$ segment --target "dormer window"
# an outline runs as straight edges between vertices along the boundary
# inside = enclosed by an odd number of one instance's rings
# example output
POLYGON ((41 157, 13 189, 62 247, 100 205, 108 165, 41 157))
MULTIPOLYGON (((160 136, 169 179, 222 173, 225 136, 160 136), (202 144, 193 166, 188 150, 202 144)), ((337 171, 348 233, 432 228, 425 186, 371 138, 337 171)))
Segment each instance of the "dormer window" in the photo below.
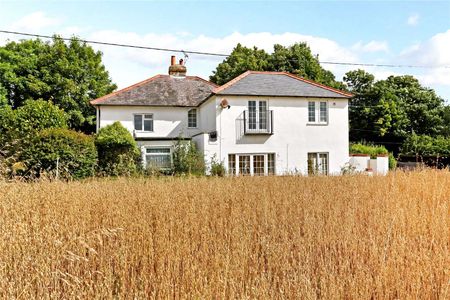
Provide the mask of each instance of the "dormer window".
POLYGON ((135 131, 142 132, 153 132, 153 114, 134 114, 134 127, 135 131))
POLYGON ((195 109, 190 109, 188 112, 188 128, 197 128, 197 109, 193 108, 195 109))

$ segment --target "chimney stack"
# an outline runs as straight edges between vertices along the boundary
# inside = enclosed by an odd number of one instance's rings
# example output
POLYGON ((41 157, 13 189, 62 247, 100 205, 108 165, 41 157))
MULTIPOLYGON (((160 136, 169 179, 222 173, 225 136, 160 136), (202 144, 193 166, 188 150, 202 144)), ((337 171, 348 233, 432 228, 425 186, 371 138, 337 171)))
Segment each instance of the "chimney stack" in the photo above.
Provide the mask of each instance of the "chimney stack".
POLYGON ((175 56, 171 56, 171 64, 169 67, 169 75, 176 77, 185 77, 186 75, 186 67, 184 64, 183 58, 179 60, 179 64, 176 64, 176 58, 175 56))

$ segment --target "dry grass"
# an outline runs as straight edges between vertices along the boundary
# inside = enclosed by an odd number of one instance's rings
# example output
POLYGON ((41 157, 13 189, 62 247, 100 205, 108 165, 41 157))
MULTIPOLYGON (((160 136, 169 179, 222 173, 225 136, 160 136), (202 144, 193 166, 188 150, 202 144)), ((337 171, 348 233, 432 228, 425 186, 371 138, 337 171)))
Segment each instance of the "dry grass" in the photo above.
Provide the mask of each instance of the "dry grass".
POLYGON ((450 299, 449 215, 450 175, 448 171, 422 171, 414 173, 398 173, 383 177, 302 178, 298 177, 269 178, 127 179, 68 183, 0 184, 0 298, 28 299, 33 298, 102 298, 187 298, 216 299, 220 298, 363 299, 450 299))

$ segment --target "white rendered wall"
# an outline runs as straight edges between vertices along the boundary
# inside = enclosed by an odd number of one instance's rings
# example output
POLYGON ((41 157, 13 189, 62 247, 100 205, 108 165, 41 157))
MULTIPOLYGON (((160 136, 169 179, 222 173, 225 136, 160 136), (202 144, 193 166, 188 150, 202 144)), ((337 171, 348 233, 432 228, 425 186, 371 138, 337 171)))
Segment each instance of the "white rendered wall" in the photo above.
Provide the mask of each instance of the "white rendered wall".
POLYGON ((140 106, 98 106, 100 117, 100 127, 106 126, 118 121, 133 134, 134 130, 134 114, 153 114, 153 132, 140 133, 136 133, 136 137, 149 138, 165 137, 176 138, 182 134, 184 137, 193 135, 200 132, 199 112, 197 116, 197 128, 193 129, 187 127, 188 111, 193 108, 187 107, 162 107, 140 106))
POLYGON ((329 154, 329 174, 339 174, 342 168, 349 159, 348 116, 348 99, 327 99, 329 110, 329 120, 327 125, 318 125, 308 124, 308 101, 316 100, 325 101, 321 99, 314 99, 283 97, 226 96, 217 96, 215 100, 217 108, 222 99, 226 98, 230 105, 230 109, 218 109, 216 121, 218 134, 218 155, 227 167, 228 159, 228 154, 241 153, 276 153, 276 173, 279 175, 294 172, 307 173, 307 152, 324 152, 329 154), (239 120, 244 110, 248 109, 248 100, 268 100, 268 109, 273 111, 273 135, 241 135, 239 127, 239 120))

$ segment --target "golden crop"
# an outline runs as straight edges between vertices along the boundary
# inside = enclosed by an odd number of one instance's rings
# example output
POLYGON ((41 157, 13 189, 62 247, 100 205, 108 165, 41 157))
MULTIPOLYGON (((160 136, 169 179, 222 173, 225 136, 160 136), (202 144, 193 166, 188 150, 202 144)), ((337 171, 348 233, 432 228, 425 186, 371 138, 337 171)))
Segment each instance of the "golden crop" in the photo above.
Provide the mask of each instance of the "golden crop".
POLYGON ((422 171, 407 173, 397 172, 385 177, 350 176, 346 177, 170 178, 92 180, 83 182, 0 183, 0 298, 27 299, 75 299, 110 298, 129 299, 166 298, 221 299, 226 298, 257 299, 450 299, 450 239, 449 235, 450 171, 422 171))

